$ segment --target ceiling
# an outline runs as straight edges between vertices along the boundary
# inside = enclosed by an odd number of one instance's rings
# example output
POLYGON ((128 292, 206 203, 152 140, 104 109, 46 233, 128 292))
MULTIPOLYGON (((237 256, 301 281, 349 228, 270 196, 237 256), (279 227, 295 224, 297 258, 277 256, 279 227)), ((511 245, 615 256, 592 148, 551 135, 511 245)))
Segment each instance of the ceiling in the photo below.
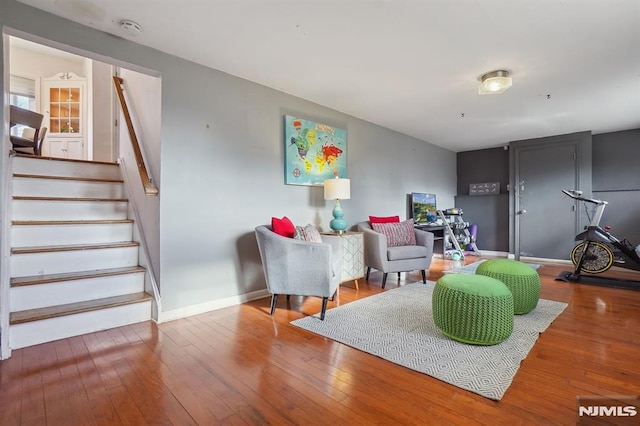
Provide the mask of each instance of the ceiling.
POLYGON ((457 152, 500 146, 512 141, 589 130, 594 134, 640 127, 640 0, 199 0, 20 0, 21 2, 183 58, 294 95, 457 152), (513 75, 513 86, 501 95, 478 95, 478 79, 484 72, 505 68, 513 75), (118 27, 121 19, 131 19, 142 26, 142 34, 133 38, 118 27))

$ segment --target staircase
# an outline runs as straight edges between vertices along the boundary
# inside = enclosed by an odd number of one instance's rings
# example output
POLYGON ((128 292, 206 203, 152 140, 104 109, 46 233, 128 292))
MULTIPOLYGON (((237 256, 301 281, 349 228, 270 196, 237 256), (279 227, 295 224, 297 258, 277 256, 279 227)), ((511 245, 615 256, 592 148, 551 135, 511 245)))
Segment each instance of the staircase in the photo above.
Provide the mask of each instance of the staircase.
POLYGON ((9 347, 15 349, 73 336, 151 319, 153 297, 145 292, 145 268, 138 266, 138 243, 133 241, 133 220, 128 219, 128 202, 124 194, 124 184, 117 164, 16 155, 12 159, 13 189, 10 266, 11 270, 9 347))

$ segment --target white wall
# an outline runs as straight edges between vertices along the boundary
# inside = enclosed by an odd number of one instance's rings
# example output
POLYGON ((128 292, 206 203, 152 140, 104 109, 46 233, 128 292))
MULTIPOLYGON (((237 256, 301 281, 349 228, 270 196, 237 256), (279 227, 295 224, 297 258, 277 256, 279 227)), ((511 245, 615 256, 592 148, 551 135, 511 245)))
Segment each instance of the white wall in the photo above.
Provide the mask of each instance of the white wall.
POLYGON ((72 72, 81 77, 87 77, 84 61, 69 60, 59 57, 24 49, 19 47, 11 47, 11 74, 33 79, 37 79, 41 77, 50 77, 62 72, 72 72))
POLYGON ((16 75, 36 80, 37 111, 41 111, 40 78, 50 77, 61 72, 72 72, 81 77, 87 78, 88 89, 87 98, 89 104, 87 109, 89 113, 87 118, 88 138, 89 148, 93 153, 92 159, 99 161, 115 161, 117 150, 113 143, 113 101, 114 91, 111 79, 112 74, 110 65, 80 57, 75 58, 61 57, 18 47, 14 45, 10 50, 10 73, 16 75))
MULTIPOLYGON (((125 96, 138 141, 141 146, 148 174, 156 186, 161 187, 160 176, 161 149, 160 142, 161 136, 160 131, 162 95, 161 79, 122 68, 118 74, 124 79, 125 96)), ((142 230, 149 253, 156 279, 160 279, 160 222, 159 217, 160 211, 159 196, 145 196, 127 126, 122 113, 119 116, 119 156, 125 159, 124 165, 127 169, 130 184, 133 190, 129 197, 133 198, 139 215, 145 219, 137 224, 142 230)))
POLYGON ((344 202, 345 218, 352 224, 371 214, 406 214, 405 194, 414 191, 437 192, 439 204, 452 205, 456 187, 455 153, 301 99, 79 25, 31 8, 13 0, 6 0, 1 7, 0 20, 6 31, 18 30, 96 54, 100 60, 113 62, 131 69, 142 67, 158 71, 162 76, 160 147, 159 249, 160 281, 164 311, 178 311, 230 298, 265 288, 253 230, 255 226, 269 222, 272 216, 288 215, 296 224, 317 223, 326 227, 331 217, 332 203, 324 203, 320 188, 284 185, 283 141, 283 115, 289 114, 344 128, 348 131, 348 173, 352 181, 352 198, 344 202))
POLYGON ((37 52, 19 47, 13 46, 10 49, 10 74, 34 80, 36 85, 36 111, 42 112, 41 78, 51 77, 62 72, 71 72, 81 77, 87 77, 85 60, 82 57, 77 60, 49 55, 41 52, 37 52))
POLYGON ((115 99, 114 89, 112 81, 112 66, 98 61, 91 61, 92 69, 91 73, 92 77, 92 100, 91 104, 93 108, 92 118, 93 140, 93 160, 111 162, 117 160, 117 149, 115 145, 113 107, 113 103, 115 99))
MULTIPOLYGON (((160 185, 160 170, 161 128, 160 124, 161 120, 162 90, 162 82, 160 78, 143 74, 127 69, 121 69, 119 75, 124 79, 125 96, 136 133, 138 139, 142 145, 143 154, 148 167, 148 171, 155 184, 160 185)), ((126 130, 126 124, 122 121, 119 128, 126 130)))

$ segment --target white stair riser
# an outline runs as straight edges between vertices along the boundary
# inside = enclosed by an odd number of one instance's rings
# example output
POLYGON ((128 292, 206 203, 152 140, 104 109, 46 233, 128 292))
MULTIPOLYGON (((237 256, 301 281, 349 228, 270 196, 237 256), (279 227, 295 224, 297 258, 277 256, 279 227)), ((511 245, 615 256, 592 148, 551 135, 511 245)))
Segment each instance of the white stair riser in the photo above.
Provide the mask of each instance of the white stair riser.
MULTIPOLYGON (((151 320, 152 301, 127 305, 13 325, 7 330, 10 348, 16 349, 124 325, 151 320)), ((14 312, 93 300, 145 291, 145 272, 137 272, 132 274, 112 275, 27 286, 12 287, 9 291, 10 310, 14 312)), ((11 277, 17 277, 118 268, 138 265, 138 246, 112 248, 13 254, 10 258, 11 277)), ((11 225, 11 247, 78 245, 132 241, 133 233, 132 223, 114 224, 83 224, 50 225, 11 225)), ((129 204, 125 201, 99 201, 14 200, 12 204, 12 221, 68 221, 110 220, 127 219, 129 204)), ((13 179, 13 196, 87 198, 115 199, 124 198, 124 186, 119 183, 17 177, 13 179)), ((104 165, 87 163, 14 157, 12 161, 12 172, 18 174, 32 174, 84 178, 121 179, 118 165, 104 165)))
POLYGON ((13 196, 61 197, 92 198, 123 198, 123 184, 118 182, 100 182, 35 178, 14 177, 13 182, 13 196))
POLYGON ((14 157, 13 162, 13 173, 46 175, 59 176, 84 177, 111 179, 120 179, 120 173, 118 165, 74 162, 26 158, 22 157, 14 157))
POLYGON ((144 271, 136 273, 98 277, 33 285, 13 287, 10 290, 10 311, 13 312, 79 302, 127 294, 144 292, 144 271))
POLYGON ((151 301, 133 304, 61 317, 13 325, 9 328, 9 345, 12 350, 79 335, 149 320, 151 319, 151 301))
POLYGON ((138 246, 126 247, 52 252, 46 252, 19 254, 12 254, 10 260, 12 277, 19 277, 93 270, 133 266, 138 265, 138 246))
POLYGON ((95 244, 98 243, 111 243, 131 241, 133 234, 133 223, 110 223, 108 224, 68 224, 60 225, 14 225, 11 227, 12 239, 12 247, 26 247, 60 245, 95 244))
POLYGON ((14 200, 13 205, 13 220, 25 221, 30 220, 96 220, 127 219, 127 202, 68 201, 32 200, 14 200))

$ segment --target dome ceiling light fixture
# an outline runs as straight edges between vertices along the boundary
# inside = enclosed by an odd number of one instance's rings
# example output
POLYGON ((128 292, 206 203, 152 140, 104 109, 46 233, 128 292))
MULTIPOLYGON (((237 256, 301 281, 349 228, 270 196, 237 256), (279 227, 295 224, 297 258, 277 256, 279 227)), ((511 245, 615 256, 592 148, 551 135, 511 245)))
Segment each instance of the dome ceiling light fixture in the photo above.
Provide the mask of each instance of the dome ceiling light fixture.
POLYGON ((125 19, 120 21, 119 25, 122 31, 129 35, 129 36, 136 37, 142 34, 142 27, 137 23, 131 20, 125 19))
POLYGON ((505 70, 497 70, 483 74, 480 78, 481 83, 477 92, 482 95, 487 94, 501 94, 512 86, 512 79, 509 72, 505 70))

